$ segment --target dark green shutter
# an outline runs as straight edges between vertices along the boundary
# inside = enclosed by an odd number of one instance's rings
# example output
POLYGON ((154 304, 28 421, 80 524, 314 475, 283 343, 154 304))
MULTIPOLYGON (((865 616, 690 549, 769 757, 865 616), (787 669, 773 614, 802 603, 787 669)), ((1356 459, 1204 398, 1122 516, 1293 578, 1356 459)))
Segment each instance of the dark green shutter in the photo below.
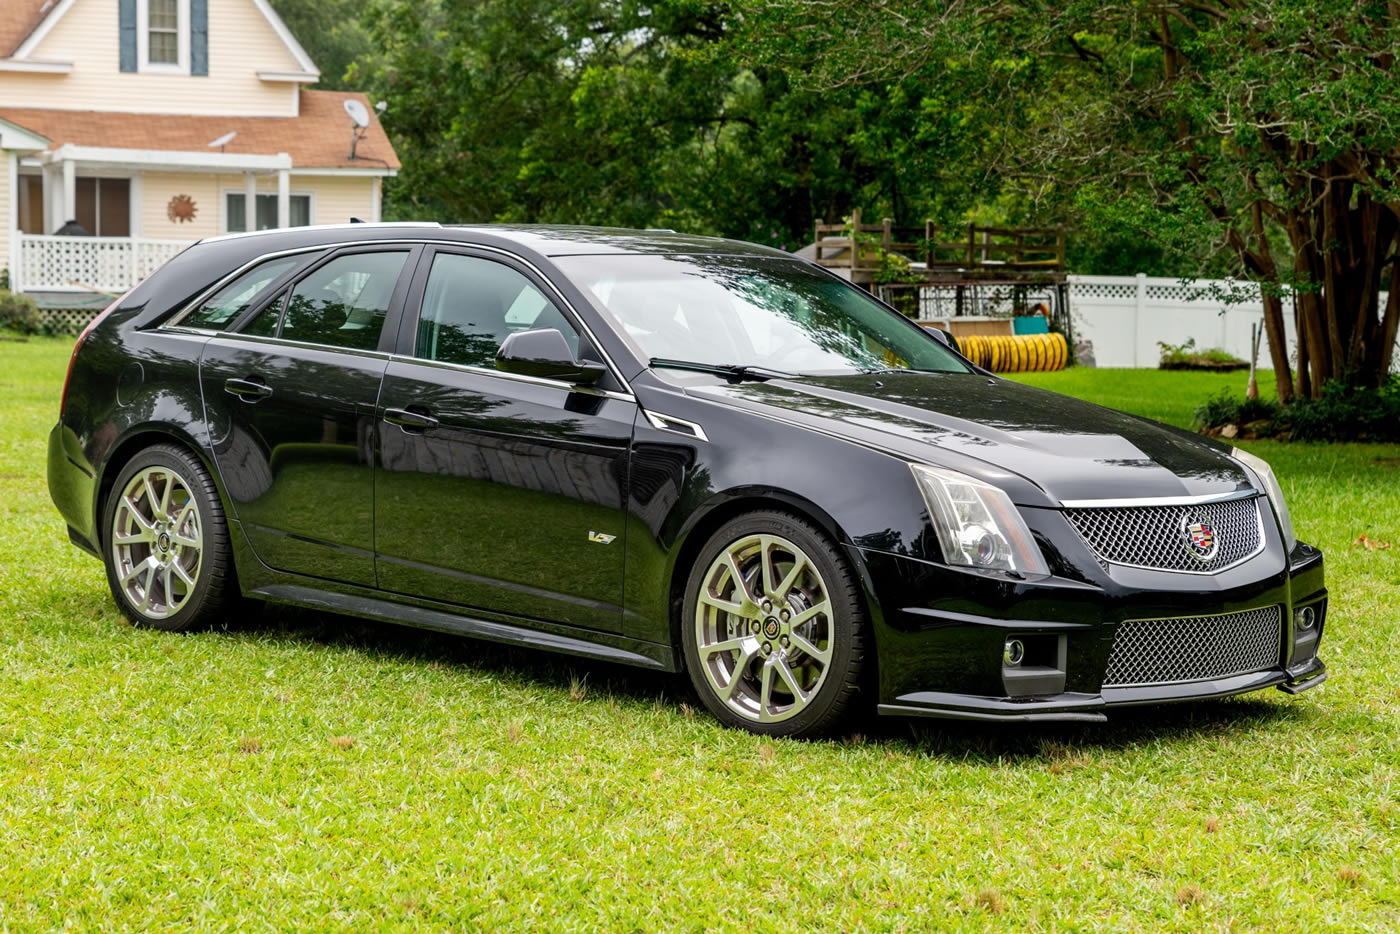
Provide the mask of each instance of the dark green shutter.
POLYGON ((208 0, 190 0, 190 40, 191 74, 198 76, 208 76, 208 0))
POLYGON ((137 72, 137 17, 136 0, 118 0, 119 20, 119 68, 121 72, 137 72))

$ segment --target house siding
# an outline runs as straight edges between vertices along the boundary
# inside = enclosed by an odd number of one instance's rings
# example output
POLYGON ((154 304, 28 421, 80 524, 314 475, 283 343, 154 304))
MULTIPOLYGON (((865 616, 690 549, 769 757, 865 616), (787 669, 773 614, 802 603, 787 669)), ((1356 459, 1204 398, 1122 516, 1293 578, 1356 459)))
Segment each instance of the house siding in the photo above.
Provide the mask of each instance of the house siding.
POLYGON ((251 0, 220 0, 208 6, 208 78, 183 74, 121 73, 116 8, 109 0, 78 0, 33 51, 33 57, 73 61, 71 74, 0 73, 0 102, 8 106, 166 114, 294 116, 297 105, 296 86, 285 82, 265 82, 256 77, 259 70, 298 71, 301 67, 251 0))
POLYGON ((309 189, 314 192, 314 209, 313 222, 319 224, 347 224, 352 216, 367 221, 373 220, 374 179, 366 177, 337 177, 292 175, 292 190, 309 189))
POLYGON ((141 236, 149 238, 195 240, 222 234, 220 192, 216 176, 192 173, 143 173, 141 177, 141 236), (171 220, 167 212, 171 199, 185 194, 195 202, 196 213, 193 221, 181 222, 171 220))
MULTIPOLYGON (((141 235, 150 238, 191 240, 214 236, 227 232, 225 213, 225 192, 244 192, 245 176, 238 174, 207 175, 194 173, 142 173, 140 186, 141 208, 141 235), (186 194, 195 202, 196 215, 193 221, 184 222, 172 221, 167 214, 171 199, 186 194)), ((293 174, 290 179, 290 193, 311 195, 312 224, 346 224, 353 215, 369 222, 374 214, 375 179, 368 177, 346 177, 293 174)), ((258 175, 257 193, 274 195, 277 191, 276 175, 258 175)))

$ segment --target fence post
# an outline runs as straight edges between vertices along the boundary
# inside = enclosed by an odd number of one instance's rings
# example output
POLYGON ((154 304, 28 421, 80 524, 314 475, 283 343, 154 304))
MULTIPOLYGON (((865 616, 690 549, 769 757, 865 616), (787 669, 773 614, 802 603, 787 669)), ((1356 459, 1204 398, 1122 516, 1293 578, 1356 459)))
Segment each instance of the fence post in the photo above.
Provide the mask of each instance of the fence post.
POLYGON ((1139 351, 1139 334, 1141 321, 1146 312, 1146 275, 1139 272, 1136 276, 1135 309, 1132 332, 1133 336, 1133 364, 1135 368, 1140 366, 1139 351))
POLYGON ((851 235, 850 239, 851 259, 851 267, 853 271, 860 268, 861 262, 859 242, 861 223, 861 208, 852 208, 851 219, 851 235))

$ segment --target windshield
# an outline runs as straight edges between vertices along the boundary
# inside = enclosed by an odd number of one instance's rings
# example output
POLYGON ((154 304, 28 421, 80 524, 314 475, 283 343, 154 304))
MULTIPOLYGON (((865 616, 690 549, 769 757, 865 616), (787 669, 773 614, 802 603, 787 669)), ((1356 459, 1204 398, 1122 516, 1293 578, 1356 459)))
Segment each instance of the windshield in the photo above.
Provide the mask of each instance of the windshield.
POLYGON ((583 288, 644 360, 686 361, 720 367, 753 367, 804 375, 832 375, 894 368, 963 373, 972 372, 964 362, 922 329, 863 292, 800 261, 775 257, 704 255, 697 256, 624 254, 556 257, 555 261, 577 286, 583 288))

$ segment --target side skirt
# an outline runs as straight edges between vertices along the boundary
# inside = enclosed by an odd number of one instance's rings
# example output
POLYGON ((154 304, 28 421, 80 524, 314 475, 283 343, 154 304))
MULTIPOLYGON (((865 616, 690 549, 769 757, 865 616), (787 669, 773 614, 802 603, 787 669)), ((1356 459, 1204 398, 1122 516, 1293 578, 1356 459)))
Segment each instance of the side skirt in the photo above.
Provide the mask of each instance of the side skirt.
MULTIPOLYGON (((670 648, 609 635, 589 633, 585 639, 561 633, 491 621, 426 607, 405 604, 373 596, 344 594, 295 584, 267 584, 246 591, 246 595, 278 603, 300 606, 453 634, 469 636, 495 642, 540 649, 662 671, 676 671, 670 648)), ((567 628, 553 625, 552 629, 567 628)))

